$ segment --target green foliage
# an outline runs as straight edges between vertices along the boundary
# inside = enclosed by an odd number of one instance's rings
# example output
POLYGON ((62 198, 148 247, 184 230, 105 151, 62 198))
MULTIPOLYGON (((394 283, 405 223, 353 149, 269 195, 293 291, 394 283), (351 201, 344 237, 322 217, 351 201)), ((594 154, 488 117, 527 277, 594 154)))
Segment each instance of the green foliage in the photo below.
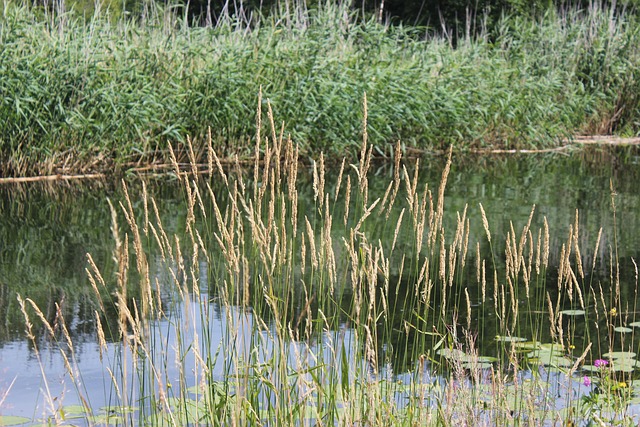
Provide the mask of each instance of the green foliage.
POLYGON ((226 17, 214 27, 190 27, 177 9, 149 7, 142 20, 118 19, 116 11, 103 10, 88 20, 54 12, 44 17, 37 9, 7 5, 0 20, 0 93, 0 158, 4 174, 52 172, 69 157, 88 163, 96 157, 112 159, 121 164, 140 159, 166 159, 167 143, 184 143, 188 134, 200 142, 210 128, 214 144, 222 155, 251 153, 256 120, 257 100, 261 91, 265 112, 268 103, 287 126, 305 156, 322 150, 329 155, 356 154, 362 127, 364 95, 368 98, 368 134, 377 152, 388 153, 394 141, 425 150, 439 150, 453 144, 463 149, 489 146, 511 148, 548 147, 569 136, 584 132, 638 133, 640 97, 639 32, 633 15, 613 17, 604 9, 546 14, 543 18, 504 17, 484 36, 459 39, 454 48, 447 37, 426 37, 416 28, 380 26, 374 18, 363 21, 346 7, 327 3, 310 10, 300 8, 251 19, 226 17))

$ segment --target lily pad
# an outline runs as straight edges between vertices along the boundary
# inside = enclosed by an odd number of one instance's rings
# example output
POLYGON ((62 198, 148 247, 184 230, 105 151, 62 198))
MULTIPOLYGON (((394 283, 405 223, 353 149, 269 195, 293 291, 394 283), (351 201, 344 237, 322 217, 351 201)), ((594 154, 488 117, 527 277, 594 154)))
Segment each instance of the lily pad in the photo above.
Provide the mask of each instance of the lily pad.
POLYGON ((551 351, 546 350, 534 351, 536 352, 529 353, 528 358, 529 363, 558 367, 569 367, 573 366, 574 362, 573 360, 569 358, 555 353, 551 351))
POLYGON ((640 321, 636 321, 636 322, 629 323, 628 326, 631 327, 640 327, 640 321))
POLYGON ((0 416, 0 426, 11 426, 23 424, 30 422, 31 420, 28 418, 18 416, 4 415, 5 416, 0 416))
POLYGON ((528 341, 527 338, 518 337, 512 336, 496 336, 496 341, 508 343, 513 343, 524 342, 528 341))
POLYGON ((124 420, 121 416, 117 415, 109 414, 101 414, 96 416, 90 417, 91 425, 98 426, 109 426, 122 425, 124 420))
POLYGON ((133 413, 137 411, 138 409, 137 407, 129 406, 106 406, 99 408, 99 411, 104 414, 122 414, 133 413))
POLYGON ((633 332, 633 329, 628 327, 619 326, 614 328, 614 331, 622 333, 629 333, 633 332))
POLYGON ((460 360, 466 357, 466 355, 462 350, 456 349, 443 348, 439 350, 436 353, 448 359, 460 360))
POLYGON ((623 372, 628 373, 633 372, 638 365, 638 361, 634 359, 628 358, 630 359, 612 359, 611 369, 617 372, 623 372))
POLYGON ((484 370, 485 369, 490 369, 493 367, 493 363, 487 362, 476 362, 478 363, 470 362, 466 362, 462 364, 462 368, 471 370, 476 369, 484 370))
POLYGON ((631 357, 626 358, 612 358, 610 367, 605 368, 601 366, 597 367, 593 365, 586 365, 582 366, 582 370, 590 372, 600 372, 604 369, 610 369, 616 372, 630 373, 640 366, 640 362, 635 359, 631 357))
POLYGON ((521 342, 517 342, 512 345, 514 346, 516 351, 520 352, 525 351, 529 351, 538 350, 542 348, 542 344, 538 341, 525 341, 521 342))
MULTIPOLYGON (((505 404, 508 409, 517 412, 523 410, 527 411, 530 401, 529 399, 533 396, 540 396, 541 392, 545 389, 545 384, 537 380, 531 380, 527 379, 516 385, 514 384, 506 385, 504 389, 504 400, 501 404, 505 404)), ((490 401, 496 398, 493 392, 490 391, 486 393, 486 400, 490 401)))
POLYGON ((605 353, 601 356, 608 358, 609 359, 630 359, 635 357, 636 353, 635 352, 627 351, 614 351, 616 352, 611 352, 605 353))
POLYGON ((476 359, 477 362, 486 363, 493 363, 498 362, 498 358, 490 356, 478 356, 476 359))
POLYGON ((576 310, 564 310, 560 311, 560 313, 566 316, 578 316, 583 315, 587 312, 585 310, 581 310, 580 309, 576 310))
POLYGON ((87 408, 81 405, 69 405, 65 406, 60 409, 60 413, 63 419, 83 418, 84 417, 91 414, 91 411, 87 408))
POLYGON ((561 355, 564 354, 564 348, 562 344, 554 343, 546 343, 541 345, 541 350, 547 351, 553 353, 557 355, 561 355))

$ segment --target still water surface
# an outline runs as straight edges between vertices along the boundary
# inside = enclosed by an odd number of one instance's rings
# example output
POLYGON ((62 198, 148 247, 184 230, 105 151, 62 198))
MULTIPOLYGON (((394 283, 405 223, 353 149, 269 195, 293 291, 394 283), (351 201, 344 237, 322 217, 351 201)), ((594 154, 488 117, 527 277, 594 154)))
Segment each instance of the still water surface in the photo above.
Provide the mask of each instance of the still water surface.
MULTIPOLYGON (((113 274, 111 218, 108 201, 116 203, 124 199, 120 183, 49 184, 35 184, 0 187, 0 397, 4 396, 0 414, 22 415, 34 419, 50 412, 51 406, 80 403, 67 376, 62 357, 46 336, 44 328, 35 330, 38 353, 25 336, 25 324, 16 299, 17 294, 34 301, 53 324, 58 308, 62 311, 75 347, 77 362, 91 407, 99 408, 110 402, 109 379, 105 374, 100 357, 119 358, 112 343, 102 356, 97 345, 94 295, 85 271, 89 252, 104 274, 113 274)), ((446 207, 450 221, 467 206, 472 215, 478 215, 478 202, 484 206, 495 242, 503 241, 512 223, 517 231, 521 230, 535 205, 532 229, 538 229, 546 216, 550 226, 552 265, 557 265, 559 248, 564 241, 578 208, 584 264, 592 265, 596 238, 601 227, 604 231, 594 272, 606 287, 611 269, 607 255, 615 245, 620 259, 623 301, 635 302, 633 260, 640 256, 640 156, 633 149, 622 149, 613 154, 595 150, 566 155, 553 155, 465 158, 455 158, 446 192, 446 207), (616 229, 611 205, 612 187, 616 191, 616 229)), ((184 197, 178 186, 166 178, 147 181, 149 194, 155 198, 167 233, 183 233, 186 213, 184 197)), ((215 313, 210 331, 223 330, 223 323, 228 316, 246 316, 247 325, 251 323, 250 314, 228 313, 214 302, 208 276, 201 276, 201 298, 211 298, 210 309, 215 313)), ((420 178, 437 189, 444 160, 435 158, 421 160, 420 178)), ((388 165, 381 165, 370 178, 371 193, 383 194, 394 173, 388 165)), ((164 304, 185 321, 192 321, 194 329, 200 326, 188 313, 196 308, 174 303, 170 295, 163 295, 164 304)), ((312 179, 301 177, 301 203, 312 205, 312 179)), ((488 327, 479 338, 480 351, 490 352, 495 333, 488 327)), ((128 185, 133 200, 139 200, 140 180, 130 178, 128 185)), ((167 348, 171 348, 172 333, 170 323, 161 323, 157 329, 166 331, 167 348)), ((485 233, 480 226, 471 230, 471 241, 480 241, 485 233)), ((160 255, 151 253, 150 264, 152 273, 160 255)), ((495 244, 494 253, 504 254, 504 245, 495 244)), ((171 355, 166 355, 169 365, 180 363, 171 355)), ((211 337, 213 347, 222 339, 222 335, 211 337)), ((406 371, 410 366, 396 367, 396 372, 406 371)), ((107 323, 116 323, 115 319, 102 319, 107 323)), ((141 204, 133 207, 141 212, 141 204)))

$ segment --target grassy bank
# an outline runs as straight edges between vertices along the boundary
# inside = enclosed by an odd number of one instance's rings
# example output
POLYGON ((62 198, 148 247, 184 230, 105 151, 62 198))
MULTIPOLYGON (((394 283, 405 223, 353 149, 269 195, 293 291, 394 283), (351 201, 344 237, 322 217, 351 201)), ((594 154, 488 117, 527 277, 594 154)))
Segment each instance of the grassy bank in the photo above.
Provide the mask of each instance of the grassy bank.
POLYGON ((5 1, 0 22, 0 76, 0 152, 3 176, 66 171, 86 172, 134 162, 166 161, 169 141, 176 149, 191 134, 198 148, 209 130, 220 156, 251 155, 260 93, 266 111, 267 100, 300 146, 302 157, 323 151, 330 156, 356 153, 359 145, 365 92, 368 99, 368 133, 376 152, 388 153, 395 142, 425 150, 439 150, 452 144, 459 149, 474 147, 548 147, 573 134, 616 132, 632 136, 638 133, 640 80, 640 36, 636 23, 599 9, 549 14, 538 19, 505 18, 496 30, 478 37, 461 37, 454 48, 446 37, 425 35, 417 28, 384 27, 372 20, 364 21, 345 8, 328 5, 319 10, 275 13, 268 19, 222 19, 216 28, 189 27, 171 11, 153 10, 142 20, 112 22, 104 11, 85 21, 62 14, 45 15, 40 11, 5 1))

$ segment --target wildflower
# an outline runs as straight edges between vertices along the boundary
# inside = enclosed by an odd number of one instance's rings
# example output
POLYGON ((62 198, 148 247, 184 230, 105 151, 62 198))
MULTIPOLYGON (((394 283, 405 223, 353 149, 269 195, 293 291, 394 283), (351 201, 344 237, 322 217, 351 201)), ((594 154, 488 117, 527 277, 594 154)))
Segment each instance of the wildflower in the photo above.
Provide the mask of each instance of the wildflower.
POLYGON ((619 391, 619 390, 627 388, 627 383, 625 382, 620 382, 613 384, 613 386, 611 388, 612 391, 619 391))
POLYGON ((609 313, 611 317, 615 317, 617 314, 617 310, 615 307, 611 309, 609 313))
POLYGON ((598 359, 594 361, 594 366, 597 368, 599 368, 607 366, 609 362, 606 360, 600 359, 598 359))
POLYGON ((588 376, 584 376, 583 379, 583 384, 588 387, 591 385, 591 380, 588 376))

